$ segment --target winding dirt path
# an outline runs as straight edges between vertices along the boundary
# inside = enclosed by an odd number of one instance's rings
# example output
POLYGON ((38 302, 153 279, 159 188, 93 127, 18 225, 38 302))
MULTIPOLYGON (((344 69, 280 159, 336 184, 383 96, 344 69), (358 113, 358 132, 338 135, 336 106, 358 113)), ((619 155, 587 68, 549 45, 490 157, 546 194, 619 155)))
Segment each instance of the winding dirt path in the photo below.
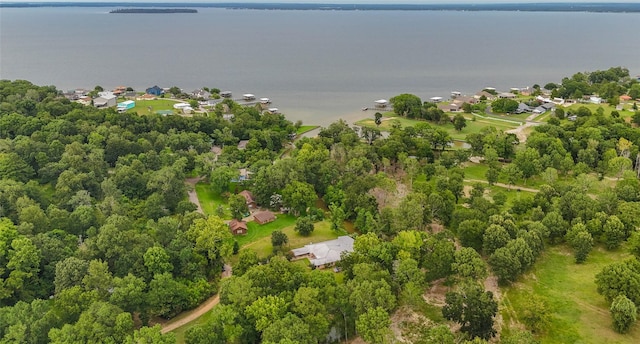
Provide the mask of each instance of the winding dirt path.
POLYGON ((163 334, 174 330, 195 320, 210 310, 219 303, 219 295, 217 294, 210 298, 193 310, 182 313, 179 318, 173 320, 166 323, 162 325, 161 333, 163 334))
MULTIPOLYGON (((513 185, 509 185, 502 183, 494 183, 495 186, 506 188, 510 190, 515 190, 513 189, 524 191, 535 193, 539 192, 539 190, 537 189, 513 185)), ((484 180, 470 179, 464 179, 464 182, 489 184, 488 181, 484 180)))
POLYGON ((185 181, 186 184, 190 185, 188 192, 189 201, 196 205, 198 213, 204 214, 204 212, 202 208, 196 193, 195 189, 195 185, 204 178, 202 177, 196 177, 194 178, 187 178, 185 181))

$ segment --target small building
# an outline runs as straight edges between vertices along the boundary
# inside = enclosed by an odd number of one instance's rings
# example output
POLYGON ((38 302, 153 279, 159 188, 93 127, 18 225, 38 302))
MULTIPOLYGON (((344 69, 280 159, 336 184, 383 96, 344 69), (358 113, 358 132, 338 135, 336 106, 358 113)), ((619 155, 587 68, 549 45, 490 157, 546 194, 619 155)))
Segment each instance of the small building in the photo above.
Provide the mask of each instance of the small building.
POLYGON ((317 268, 324 268, 332 265, 339 261, 340 261, 342 253, 347 252, 353 252, 354 239, 349 236, 341 236, 336 239, 313 244, 305 245, 304 247, 292 250, 293 256, 297 259, 308 258, 312 265, 317 268))
POLYGON ((509 92, 498 93, 498 98, 505 99, 513 99, 517 97, 516 94, 509 92))
POLYGON ((628 95, 622 95, 619 97, 620 101, 624 102, 632 100, 632 98, 628 95))
POLYGON ((270 108, 269 107, 268 112, 272 114, 277 114, 279 113, 279 109, 274 107, 275 108, 270 108))
POLYGON ((254 219, 255 222, 261 225, 264 224, 272 222, 276 220, 276 217, 274 213, 270 211, 261 211, 263 212, 258 212, 253 215, 254 219))
POLYGON ((158 86, 156 85, 148 88, 147 88, 145 92, 152 95, 159 96, 163 94, 164 94, 164 90, 158 86))
POLYGON ((104 108, 113 107, 117 105, 117 100, 116 96, 111 93, 112 94, 104 94, 94 99, 93 98, 93 103, 96 108, 104 108))
POLYGON ((126 100, 128 101, 121 102, 117 104, 117 109, 119 112, 123 112, 126 111, 135 107, 135 101, 131 100, 126 100))
POLYGON ((260 103, 263 104, 270 104, 271 102, 270 98, 260 98, 260 103))
POLYGON ((554 108, 555 106, 555 104, 551 102, 547 102, 549 103, 544 103, 539 106, 543 107, 546 110, 550 110, 554 108))
POLYGON ((190 107, 190 104, 188 103, 177 103, 173 105, 174 110, 175 109, 180 110, 190 107))
POLYGON ((243 100, 248 101, 256 100, 255 99, 255 95, 253 94, 248 94, 248 93, 243 95, 243 100))
POLYGON ((234 219, 229 222, 229 228, 232 234, 235 235, 246 235, 248 230, 248 227, 246 222, 234 219))
POLYGON ((81 96, 83 97, 79 97, 77 100, 78 103, 88 106, 91 105, 92 101, 92 98, 88 96, 81 96))
POLYGON ((451 98, 456 98, 461 96, 463 94, 459 91, 452 91, 451 94, 451 98))
POLYGON ((431 97, 430 100, 435 103, 441 102, 444 99, 441 97, 431 97))
POLYGON ((247 190, 244 190, 237 194, 244 197, 247 205, 250 208, 252 208, 256 206, 256 204, 253 196, 251 192, 247 190))
POLYGON ((232 92, 230 91, 223 91, 218 94, 223 98, 231 98, 232 96, 232 92))
POLYGON ((461 104, 452 102, 451 104, 444 104, 438 105, 438 109, 439 109, 445 112, 458 112, 462 111, 461 104))
POLYGON ((602 98, 596 96, 593 96, 589 97, 589 102, 595 104, 601 104, 603 102, 602 98))
POLYGON ((479 92, 474 95, 474 98, 479 100, 480 99, 484 96, 487 100, 494 100, 495 98, 496 97, 492 94, 488 92, 483 90, 484 91, 479 92))
POLYGON ((385 108, 387 107, 389 103, 388 100, 384 99, 379 99, 374 102, 376 108, 385 108))

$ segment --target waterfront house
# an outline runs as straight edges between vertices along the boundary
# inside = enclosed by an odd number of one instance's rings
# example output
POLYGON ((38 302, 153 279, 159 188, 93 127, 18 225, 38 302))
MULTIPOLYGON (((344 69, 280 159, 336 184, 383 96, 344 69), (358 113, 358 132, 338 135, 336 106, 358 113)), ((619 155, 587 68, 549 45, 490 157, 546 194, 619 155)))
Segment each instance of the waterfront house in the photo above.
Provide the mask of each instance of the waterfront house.
POLYGON ((589 102, 595 104, 601 104, 603 102, 602 98, 595 96, 590 96, 589 98, 589 102))
POLYGON ((492 94, 484 90, 479 92, 474 95, 474 98, 480 100, 483 96, 488 100, 494 100, 495 98, 496 97, 492 94))
POLYGON ((270 98, 260 98, 260 103, 263 104, 267 104, 271 103, 271 102, 270 98))
POLYGON ((248 101, 250 101, 255 100, 255 96, 254 94, 250 94, 248 93, 243 95, 243 100, 248 101))
POLYGON ((164 90, 158 86, 156 85, 148 88, 147 88, 145 92, 152 95, 159 96, 163 94, 164 94, 164 90))
POLYGON ((101 95, 93 100, 93 103, 95 107, 100 108, 104 108, 113 107, 117 105, 117 99, 115 95, 110 92, 101 92, 101 95))
POLYGON ((77 102, 84 105, 88 106, 91 105, 92 102, 92 98, 88 96, 83 96, 79 98, 78 98, 77 102))
POLYGON ((527 112, 531 112, 532 110, 529 106, 524 103, 519 103, 518 108, 513 112, 516 114, 521 114, 527 112))
POLYGON ((231 98, 232 96, 232 92, 230 91, 223 91, 219 93, 222 98, 231 98))
POLYGON ((308 244, 301 248, 295 249, 291 251, 295 259, 299 259, 308 258, 311 264, 316 268, 324 268, 332 265, 341 260, 341 255, 346 252, 353 252, 354 239, 349 236, 341 236, 336 239, 317 243, 315 244, 308 244))
POLYGON ((279 113, 279 109, 277 108, 270 108, 269 107, 268 112, 272 114, 276 114, 279 113))
POLYGON ((192 92, 191 93, 191 98, 196 99, 200 99, 207 100, 211 97, 211 93, 203 89, 199 89, 192 92))
POLYGON ((498 93, 498 98, 505 99, 512 99, 516 98, 516 94, 509 92, 498 93))
POLYGON ((234 219, 229 222, 229 228, 232 234, 235 235, 246 235, 248 230, 247 223, 245 222, 234 219))
POLYGON ((276 220, 275 214, 270 211, 261 211, 263 212, 258 212, 253 215, 254 219, 255 222, 261 225, 264 224, 272 222, 276 220))

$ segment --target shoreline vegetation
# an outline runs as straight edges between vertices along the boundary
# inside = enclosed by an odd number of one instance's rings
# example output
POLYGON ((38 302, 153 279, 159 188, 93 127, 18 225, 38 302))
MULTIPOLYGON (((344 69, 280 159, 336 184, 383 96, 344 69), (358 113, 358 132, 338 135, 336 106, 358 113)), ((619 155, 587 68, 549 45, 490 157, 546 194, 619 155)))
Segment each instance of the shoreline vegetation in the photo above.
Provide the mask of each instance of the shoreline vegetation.
MULTIPOLYGON (((640 13, 640 4, 636 3, 519 3, 502 4, 500 3, 486 4, 354 4, 308 3, 256 3, 248 2, 246 3, 165 3, 161 5, 166 8, 183 7, 238 9, 267 10, 329 10, 334 11, 338 10, 347 11, 418 11, 517 11, 540 12, 595 12, 618 13, 640 13)), ((12 7, 16 8, 35 7, 109 7, 113 6, 126 7, 132 6, 139 7, 154 7, 158 5, 153 3, 119 2, 33 2, 29 3, 8 2, 0 3, 0 7, 12 7)), ((153 13, 151 12, 134 12, 138 13, 153 13)))

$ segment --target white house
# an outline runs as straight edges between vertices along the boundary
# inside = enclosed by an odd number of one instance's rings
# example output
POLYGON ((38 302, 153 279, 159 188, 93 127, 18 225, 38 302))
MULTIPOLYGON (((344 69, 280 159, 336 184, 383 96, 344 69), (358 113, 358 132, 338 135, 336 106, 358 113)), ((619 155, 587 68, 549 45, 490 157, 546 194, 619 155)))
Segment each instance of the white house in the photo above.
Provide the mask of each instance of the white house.
POLYGON ((384 99, 379 99, 374 102, 376 107, 379 108, 384 108, 389 104, 388 100, 384 99))
POLYGON ((353 252, 354 239, 349 236, 341 236, 336 239, 313 244, 305 245, 304 247, 291 250, 295 258, 308 258, 313 265, 318 268, 322 268, 333 264, 341 259, 341 254, 344 252, 353 252))

